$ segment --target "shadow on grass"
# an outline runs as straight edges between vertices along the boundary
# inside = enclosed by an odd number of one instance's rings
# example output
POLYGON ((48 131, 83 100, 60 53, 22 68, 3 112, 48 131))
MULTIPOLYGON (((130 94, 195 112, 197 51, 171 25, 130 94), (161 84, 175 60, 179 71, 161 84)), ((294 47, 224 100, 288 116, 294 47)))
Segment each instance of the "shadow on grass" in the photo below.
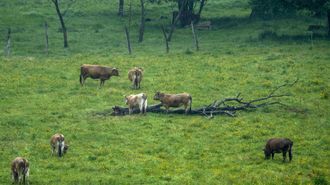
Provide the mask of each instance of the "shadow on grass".
POLYGON ((282 34, 280 35, 273 31, 267 30, 262 32, 258 35, 258 39, 261 40, 282 41, 280 42, 288 41, 305 42, 309 42, 317 40, 326 40, 330 41, 330 37, 328 37, 326 33, 315 33, 311 36, 312 35, 308 32, 305 33, 307 34, 292 35, 286 34, 282 34))
POLYGON ((239 17, 232 16, 228 17, 218 17, 210 18, 209 21, 211 21, 212 25, 212 28, 230 28, 238 26, 248 24, 246 23, 250 23, 254 20, 252 20, 248 17, 239 17))

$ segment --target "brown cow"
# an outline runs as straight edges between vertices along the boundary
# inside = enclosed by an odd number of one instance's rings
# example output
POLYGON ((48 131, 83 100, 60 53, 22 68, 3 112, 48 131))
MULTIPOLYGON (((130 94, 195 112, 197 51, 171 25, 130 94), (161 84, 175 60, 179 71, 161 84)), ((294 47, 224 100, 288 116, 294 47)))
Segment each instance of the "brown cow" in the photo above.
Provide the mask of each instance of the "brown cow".
POLYGON ((185 113, 187 114, 191 109, 192 99, 191 95, 187 93, 175 94, 167 94, 159 92, 157 92, 154 97, 154 100, 158 100, 165 106, 167 113, 169 109, 169 107, 178 107, 183 105, 185 108, 185 113))
POLYGON ((17 184, 22 182, 23 180, 23 184, 26 184, 26 182, 29 176, 29 164, 28 160, 25 159, 21 157, 17 157, 12 161, 11 166, 12 177, 13 183, 17 183, 17 184))
POLYGON ((83 86, 87 77, 91 77, 93 79, 100 79, 100 88, 103 84, 104 85, 105 80, 107 80, 111 78, 111 76, 119 76, 119 72, 118 69, 110 67, 105 66, 95 65, 84 64, 79 68, 81 68, 80 81, 81 86, 83 86))
POLYGON ((141 115, 142 113, 144 114, 146 113, 147 105, 147 95, 144 93, 140 93, 140 94, 125 96, 125 101, 126 105, 128 105, 129 110, 129 114, 131 114, 132 113, 134 108, 137 107, 139 107, 141 115))
POLYGON ((133 69, 129 70, 128 74, 128 78, 132 83, 133 81, 133 88, 135 89, 139 89, 140 87, 140 82, 142 81, 143 75, 143 69, 138 67, 134 67, 133 69))
POLYGON ((69 147, 70 146, 65 144, 65 139, 63 134, 62 134, 56 133, 58 134, 55 134, 51 137, 50 142, 51 147, 52 151, 52 156, 57 149, 57 153, 59 157, 62 157, 67 151, 69 147))
POLYGON ((289 156, 290 162, 292 159, 292 149, 293 143, 290 139, 284 138, 271 138, 273 139, 269 139, 266 144, 264 149, 265 159, 269 159, 271 155, 273 160, 274 158, 274 153, 283 153, 283 162, 285 162, 286 157, 286 153, 289 152, 289 156))

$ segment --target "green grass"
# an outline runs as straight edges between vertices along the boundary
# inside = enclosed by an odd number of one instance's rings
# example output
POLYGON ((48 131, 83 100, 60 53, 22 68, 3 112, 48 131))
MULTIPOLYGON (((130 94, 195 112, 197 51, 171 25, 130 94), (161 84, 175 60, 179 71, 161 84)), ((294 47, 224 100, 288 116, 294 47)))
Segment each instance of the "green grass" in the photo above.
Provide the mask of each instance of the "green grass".
MULTIPOLYGON (((58 21, 51 3, 42 2, 37 6, 32 4, 38 0, 25 2, 5 0, 1 2, 0 11, 1 18, 0 29, 4 39, 6 27, 13 28, 11 57, 0 57, 0 184, 10 184, 10 162, 17 156, 25 156, 31 163, 30 184, 306 184, 325 184, 330 182, 330 154, 329 75, 330 63, 329 40, 317 37, 312 48, 305 30, 308 25, 322 20, 304 17, 267 21, 246 19, 249 14, 247 1, 210 1, 202 17, 215 23, 211 31, 199 31, 201 52, 194 51, 190 29, 178 29, 174 34, 170 54, 165 54, 164 45, 158 22, 147 22, 145 41, 141 44, 137 44, 138 7, 133 7, 134 18, 132 30, 133 46, 133 56, 127 55, 121 21, 127 21, 127 16, 121 19, 116 16, 117 5, 104 0, 97 4, 86 0, 75 4, 68 13, 68 27, 76 32, 69 32, 69 49, 62 49, 62 35, 58 31, 58 21), (210 120, 200 116, 170 115, 149 113, 145 116, 136 115, 123 117, 101 116, 93 113, 105 111, 116 105, 124 106, 124 95, 142 92, 148 93, 148 104, 158 103, 151 99, 157 90, 173 93, 188 92, 193 96, 193 108, 208 104, 217 99, 235 96, 240 92, 246 100, 263 96, 277 86, 298 79, 296 86, 279 91, 293 95, 282 100, 288 107, 276 106, 249 112, 241 112, 234 118, 218 116, 210 120), (108 65, 118 67, 121 75, 106 82, 103 88, 98 88, 99 82, 87 78, 85 87, 79 86, 79 66, 84 63, 108 65), (287 137, 293 140, 293 162, 282 163, 280 154, 275 155, 275 160, 264 161, 262 148, 270 137, 287 137), (51 156, 49 139, 56 132, 63 132, 70 147, 67 155, 60 159, 51 156), (143 66, 146 72, 139 91, 131 90, 126 71, 135 66, 143 66), (43 52, 43 24, 44 19, 50 22, 51 49, 48 57, 43 52), (260 39, 259 35, 267 30, 274 31, 279 37, 284 35, 286 39, 272 38, 260 39), (307 39, 297 39, 296 35, 305 35, 307 39), (100 29, 97 34, 94 29, 100 29)), ((163 3, 157 11, 157 6, 148 4, 148 17, 156 18, 169 12, 170 7, 163 3)), ((4 46, 4 40, 0 39, 0 45, 4 46)))

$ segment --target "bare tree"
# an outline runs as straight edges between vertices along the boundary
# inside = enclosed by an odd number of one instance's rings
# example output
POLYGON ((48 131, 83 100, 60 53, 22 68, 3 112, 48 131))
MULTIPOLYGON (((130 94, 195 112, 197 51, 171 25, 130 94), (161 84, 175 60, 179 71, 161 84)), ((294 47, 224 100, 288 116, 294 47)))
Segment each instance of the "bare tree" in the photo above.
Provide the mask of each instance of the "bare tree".
MULTIPOLYGON (((63 34, 64 40, 64 48, 67 48, 68 47, 67 34, 67 29, 65 25, 64 18, 63 20, 63 15, 60 10, 59 3, 59 1, 57 0, 52 0, 53 4, 54 3, 57 14, 59 18, 63 34)), ((64 15, 66 12, 65 10, 65 12, 64 15)))
POLYGON ((137 41, 142 42, 143 40, 144 33, 145 23, 145 9, 144 4, 145 6, 144 0, 140 0, 141 8, 141 19, 139 31, 139 40, 137 41))

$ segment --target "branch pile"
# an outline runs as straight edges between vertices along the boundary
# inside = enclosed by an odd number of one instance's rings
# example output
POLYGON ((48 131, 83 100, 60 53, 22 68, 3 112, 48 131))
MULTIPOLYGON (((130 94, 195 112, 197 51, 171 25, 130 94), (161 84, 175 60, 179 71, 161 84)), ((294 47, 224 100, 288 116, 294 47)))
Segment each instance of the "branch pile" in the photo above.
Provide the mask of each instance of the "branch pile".
MULTIPOLYGON (((277 87, 266 96, 251 100, 246 101, 242 98, 240 92, 236 97, 230 98, 226 98, 222 100, 216 100, 212 103, 206 106, 200 107, 202 108, 193 109, 187 114, 192 115, 202 115, 212 119, 214 115, 224 114, 232 117, 236 116, 236 111, 245 111, 254 110, 260 108, 265 107, 276 104, 283 105, 278 99, 292 95, 288 94, 276 94, 277 91, 282 88, 288 86, 293 86, 299 80, 297 80, 292 83, 287 83, 277 87)), ((128 108, 119 106, 112 107, 112 111, 111 115, 115 116, 119 116, 128 115, 128 108)), ((162 105, 160 102, 160 104, 152 105, 147 107, 147 112, 158 113, 166 113, 166 109, 161 109, 162 105)), ((185 110, 181 109, 174 110, 169 110, 168 114, 185 114, 185 110)), ((139 109, 134 109, 132 114, 139 114, 139 109)), ((103 115, 108 113, 102 112, 100 113, 95 113, 98 115, 103 115)))

